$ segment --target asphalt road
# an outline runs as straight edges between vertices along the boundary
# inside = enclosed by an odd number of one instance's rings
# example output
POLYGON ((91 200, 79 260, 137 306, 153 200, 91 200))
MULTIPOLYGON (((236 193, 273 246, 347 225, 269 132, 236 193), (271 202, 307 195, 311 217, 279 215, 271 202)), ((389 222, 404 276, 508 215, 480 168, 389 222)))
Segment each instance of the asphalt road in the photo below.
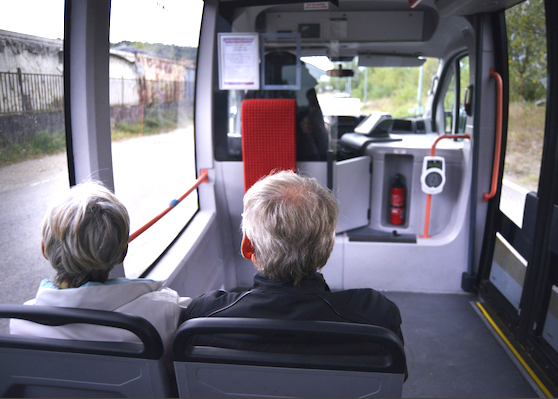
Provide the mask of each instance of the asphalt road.
MULTIPOLYGON (((42 219, 50 204, 69 187, 66 154, 59 154, 0 168, 0 303, 22 303, 35 297, 40 281, 45 278, 54 278, 54 273, 48 261, 43 258, 40 247, 42 219)), ((114 143, 112 147, 116 194, 129 209, 133 231, 166 208, 169 201, 180 196, 195 181, 195 166, 193 154, 193 137, 191 129, 183 129, 165 134, 124 140, 114 143)), ((134 258, 150 262, 150 256, 145 254, 145 246, 156 241, 155 237, 165 243, 166 238, 159 232, 150 236, 146 234, 132 243, 124 265, 136 263, 134 258)), ((174 235, 183 226, 182 220, 192 213, 193 209, 178 209, 182 204, 170 213, 175 216, 163 218, 161 230, 172 232, 173 227, 167 226, 177 220, 179 226, 174 228, 174 235)), ((7 320, 0 320, 0 333, 8 331, 7 320)), ((183 208, 188 208, 185 200, 183 208)), ((138 268, 144 267, 140 262, 138 268)))
MULTIPOLYGON (((68 186, 67 178, 62 172, 55 177, 43 181, 24 185, 0 192, 0 223, 1 227, 0 240, 0 303, 21 303, 34 297, 40 282, 43 278, 54 278, 53 270, 48 262, 43 258, 40 247, 42 218, 48 207, 52 193, 59 192, 68 186)), ((7 321, 3 320, 0 323, 0 332, 7 332, 7 321)))

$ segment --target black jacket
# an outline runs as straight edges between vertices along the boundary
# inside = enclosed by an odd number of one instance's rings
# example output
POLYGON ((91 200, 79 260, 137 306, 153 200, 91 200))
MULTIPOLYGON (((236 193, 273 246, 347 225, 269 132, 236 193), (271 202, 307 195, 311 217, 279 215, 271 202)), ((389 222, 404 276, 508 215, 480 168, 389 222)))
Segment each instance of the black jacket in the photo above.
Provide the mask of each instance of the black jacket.
POLYGON ((274 283, 258 273, 254 278, 254 285, 251 290, 243 292, 214 291, 202 295, 191 302, 185 311, 185 319, 210 316, 227 317, 269 318, 274 319, 334 321, 376 325, 387 328, 395 332, 403 342, 400 313, 398 307, 382 294, 372 289, 354 289, 335 292, 331 292, 322 275, 317 273, 312 277, 303 279, 299 286, 293 286, 293 281, 274 283))

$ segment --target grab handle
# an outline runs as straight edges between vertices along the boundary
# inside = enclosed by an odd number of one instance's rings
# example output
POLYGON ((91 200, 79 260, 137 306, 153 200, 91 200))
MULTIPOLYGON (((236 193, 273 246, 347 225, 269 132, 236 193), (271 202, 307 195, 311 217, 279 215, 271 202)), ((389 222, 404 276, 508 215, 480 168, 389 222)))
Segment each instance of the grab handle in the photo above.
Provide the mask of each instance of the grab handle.
POLYGON ((167 208, 144 225, 134 232, 129 236, 129 243, 130 243, 157 222, 183 200, 191 193, 203 183, 208 183, 208 174, 207 169, 201 169, 201 174, 192 187, 187 190, 179 199, 175 199, 171 201, 167 208))
POLYGON ((500 74, 496 72, 494 68, 490 68, 490 78, 495 79, 497 87, 496 106, 496 135, 495 142, 493 166, 491 188, 489 193, 483 193, 483 202, 487 202, 495 196, 498 184, 499 170, 501 154, 502 130, 503 95, 503 82, 500 74))

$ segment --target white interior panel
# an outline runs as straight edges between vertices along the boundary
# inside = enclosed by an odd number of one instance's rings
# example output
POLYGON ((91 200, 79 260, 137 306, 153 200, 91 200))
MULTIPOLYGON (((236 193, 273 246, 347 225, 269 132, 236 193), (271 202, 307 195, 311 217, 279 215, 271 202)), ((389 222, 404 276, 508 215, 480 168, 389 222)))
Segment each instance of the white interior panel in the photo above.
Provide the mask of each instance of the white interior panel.
POLYGON ((340 211, 337 228, 337 233, 368 225, 369 221, 368 214, 370 203, 370 186, 371 182, 370 175, 370 157, 364 156, 342 161, 336 162, 334 170, 334 193, 340 205, 340 211))
POLYGON ((385 291, 423 292, 436 293, 462 293, 461 286, 461 275, 466 270, 467 260, 467 234, 464 229, 460 234, 448 243, 438 239, 419 239, 416 244, 398 243, 363 242, 349 242, 348 237, 340 237, 344 242, 344 258, 343 289, 371 287, 378 290, 385 291))

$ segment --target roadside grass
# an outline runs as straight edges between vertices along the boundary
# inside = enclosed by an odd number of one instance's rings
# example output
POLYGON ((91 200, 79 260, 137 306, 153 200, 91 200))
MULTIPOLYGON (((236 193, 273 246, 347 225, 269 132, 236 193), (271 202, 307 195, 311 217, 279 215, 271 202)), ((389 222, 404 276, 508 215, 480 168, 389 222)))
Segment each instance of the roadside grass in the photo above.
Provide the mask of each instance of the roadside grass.
MULTIPOLYGON (((537 191, 541 164, 544 133, 546 108, 544 104, 538 106, 533 102, 515 102, 509 104, 508 132, 504 172, 504 176, 508 179, 531 191, 537 191)), ((374 111, 395 110, 395 104, 391 98, 370 99, 360 110, 365 114, 374 111)), ((392 112, 392 116, 399 117, 396 112, 400 113, 405 112, 402 108, 392 112)))
POLYGON ((48 131, 44 131, 24 143, 8 143, 10 144, 0 146, 0 167, 30 159, 37 158, 44 155, 49 155, 58 153, 64 150, 66 146, 65 134, 61 131, 54 132, 48 131))
POLYGON ((391 115, 396 118, 402 118, 406 117, 410 115, 410 110, 416 108, 416 103, 409 102, 402 104, 396 104, 396 101, 393 99, 388 97, 386 98, 379 98, 368 100, 361 108, 361 112, 364 114, 369 114, 373 111, 384 111, 388 110, 391 115))
POLYGON ((504 172, 505 177, 522 186, 532 191, 537 191, 541 164, 544 135, 545 119, 546 108, 545 105, 537 105, 534 103, 516 102, 510 104, 509 111, 508 133, 504 172))
POLYGON ((111 137, 113 141, 140 136, 159 134, 171 131, 177 128, 178 124, 176 112, 166 110, 152 109, 144 116, 143 122, 133 123, 126 121, 117 122, 114 128, 111 132, 111 137))
MULTIPOLYGON (((24 143, 0 143, 0 167, 48 155, 56 154, 66 150, 66 145, 65 134, 61 131, 56 132, 44 131, 24 143)), ((178 127, 176 112, 161 110, 156 110, 155 112, 151 112, 144 118, 143 123, 129 123, 125 121, 116 123, 115 127, 111 131, 111 137, 112 141, 116 141, 124 139, 164 133, 174 130, 178 127)), ((191 118, 185 117, 180 119, 186 121, 187 124, 191 122, 191 118)))

